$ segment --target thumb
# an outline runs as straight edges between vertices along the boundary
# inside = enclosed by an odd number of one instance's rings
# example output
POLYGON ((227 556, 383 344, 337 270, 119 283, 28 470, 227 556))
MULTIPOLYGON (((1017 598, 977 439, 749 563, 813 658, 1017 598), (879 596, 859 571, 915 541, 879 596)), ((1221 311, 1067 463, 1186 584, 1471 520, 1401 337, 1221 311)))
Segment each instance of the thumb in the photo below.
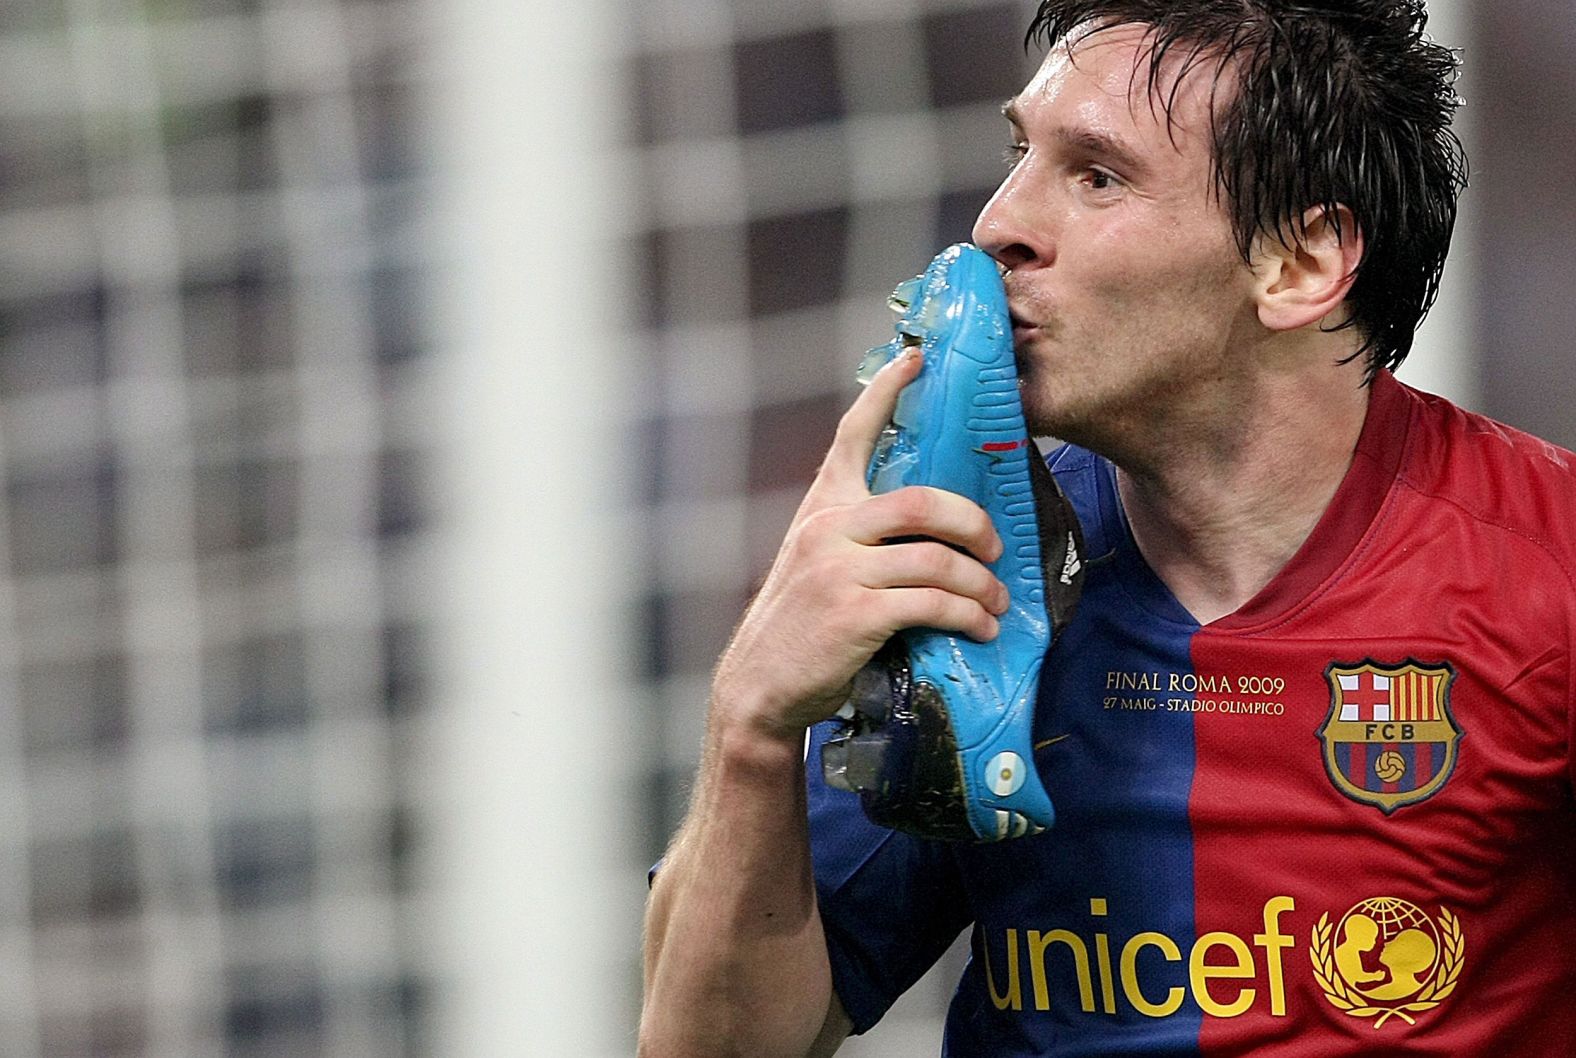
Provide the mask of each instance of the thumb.
POLYGON ((852 502, 869 495, 866 479, 869 464, 882 431, 891 420, 901 391, 918 376, 923 366, 923 354, 917 346, 905 350, 880 370, 844 414, 811 491, 823 503, 852 502))

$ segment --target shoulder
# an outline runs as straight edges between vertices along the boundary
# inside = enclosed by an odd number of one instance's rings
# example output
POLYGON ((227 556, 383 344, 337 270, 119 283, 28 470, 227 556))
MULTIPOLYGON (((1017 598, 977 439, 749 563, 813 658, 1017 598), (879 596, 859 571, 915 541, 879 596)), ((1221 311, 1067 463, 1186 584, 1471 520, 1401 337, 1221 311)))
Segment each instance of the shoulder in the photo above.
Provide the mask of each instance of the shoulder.
POLYGON ((1460 515, 1522 537, 1547 551, 1569 571, 1576 555, 1570 528, 1576 518, 1576 455, 1547 441, 1477 413, 1469 412, 1443 398, 1392 382, 1396 390, 1393 413, 1405 414, 1409 421, 1405 449, 1398 472, 1399 482, 1415 493, 1456 509, 1460 515))

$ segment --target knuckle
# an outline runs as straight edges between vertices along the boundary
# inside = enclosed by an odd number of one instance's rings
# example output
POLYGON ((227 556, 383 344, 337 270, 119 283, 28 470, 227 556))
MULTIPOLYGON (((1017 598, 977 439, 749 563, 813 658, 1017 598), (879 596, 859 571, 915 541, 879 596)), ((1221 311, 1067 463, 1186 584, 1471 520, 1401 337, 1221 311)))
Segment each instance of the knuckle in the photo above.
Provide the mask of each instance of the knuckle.
POLYGON ((938 543, 917 544, 917 557, 921 576, 929 582, 941 583, 952 575, 957 555, 947 547, 938 543))
POLYGON ((972 634, 979 628, 981 621, 988 618, 983 609, 974 599, 955 596, 952 602, 949 615, 954 628, 972 634))
POLYGON ((836 615, 837 619, 851 625, 861 620, 868 590, 842 567, 827 563, 826 570, 826 593, 829 604, 829 612, 836 615))
POLYGON ((906 526, 917 526, 927 523, 932 516, 936 502, 934 498, 925 488, 910 486, 893 493, 896 512, 904 521, 906 526))
POLYGON ((909 597, 912 600, 909 613, 905 615, 909 623, 925 625, 937 625, 943 620, 947 607, 947 593, 937 588, 929 587, 921 587, 913 590, 909 597))
POLYGON ((806 515, 795 528, 795 536, 805 544, 815 546, 838 533, 841 520, 840 511, 834 506, 813 511, 806 515))
POLYGON ((990 516, 982 507, 972 506, 964 523, 965 530, 971 538, 982 543, 991 540, 995 535, 995 528, 990 516))
POLYGON ((849 440, 865 429, 865 417, 860 403, 858 400, 843 412, 838 421, 834 434, 835 441, 843 442, 849 440))
POLYGON ((810 557, 806 563, 805 574, 816 595, 833 609, 839 609, 850 602, 850 596, 858 588, 839 554, 823 551, 810 557))

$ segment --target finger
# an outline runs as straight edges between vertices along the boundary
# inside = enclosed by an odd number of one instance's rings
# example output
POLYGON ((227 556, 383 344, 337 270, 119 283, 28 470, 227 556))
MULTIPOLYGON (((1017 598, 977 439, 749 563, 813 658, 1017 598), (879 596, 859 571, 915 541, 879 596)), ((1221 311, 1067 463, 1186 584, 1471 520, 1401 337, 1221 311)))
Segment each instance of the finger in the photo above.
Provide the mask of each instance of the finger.
POLYGON ((998 620, 975 600, 932 587, 902 587, 889 589, 877 593, 884 611, 892 621, 893 632, 901 628, 922 627, 965 634, 978 641, 988 641, 995 638, 999 631, 998 620))
POLYGON ((1003 545, 988 514, 975 502, 953 492, 925 486, 910 486, 864 500, 850 509, 845 530, 850 538, 860 543, 875 544, 900 537, 923 536, 962 548, 980 561, 993 562, 1003 554, 1003 545))
POLYGON ((912 542, 873 548, 863 572, 863 581, 867 587, 880 588, 911 587, 932 587, 976 601, 988 612, 998 615, 1005 612, 1010 601, 1007 587, 982 563, 943 544, 934 542, 912 542))
POLYGON ((924 361, 919 348, 909 348, 883 367, 843 415, 823 465, 821 478, 838 487, 855 485, 863 491, 868 466, 881 432, 891 419, 901 390, 917 376, 924 361))

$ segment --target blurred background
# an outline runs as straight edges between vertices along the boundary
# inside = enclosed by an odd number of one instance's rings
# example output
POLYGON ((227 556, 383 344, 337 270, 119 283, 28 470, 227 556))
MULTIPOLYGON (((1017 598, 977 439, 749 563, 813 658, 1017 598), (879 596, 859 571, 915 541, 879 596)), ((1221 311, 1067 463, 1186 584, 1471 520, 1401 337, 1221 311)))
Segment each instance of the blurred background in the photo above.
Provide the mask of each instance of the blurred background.
MULTIPOLYGON (((578 0, 9 0, 0 11, 0 1056, 606 1056, 633 1053, 644 876, 681 817, 698 749, 710 666, 768 560, 847 400, 858 353, 887 336, 886 292, 969 226, 1003 172, 1000 106, 1037 62, 1020 44, 1033 4, 1014 0, 578 0)), ((1576 242, 1576 9, 1526 0, 1430 0, 1435 37, 1466 53, 1464 133, 1474 166, 1444 295, 1402 377, 1566 445, 1576 445, 1570 262, 1576 242)), ((848 1055, 936 1054, 954 954, 848 1055)))

